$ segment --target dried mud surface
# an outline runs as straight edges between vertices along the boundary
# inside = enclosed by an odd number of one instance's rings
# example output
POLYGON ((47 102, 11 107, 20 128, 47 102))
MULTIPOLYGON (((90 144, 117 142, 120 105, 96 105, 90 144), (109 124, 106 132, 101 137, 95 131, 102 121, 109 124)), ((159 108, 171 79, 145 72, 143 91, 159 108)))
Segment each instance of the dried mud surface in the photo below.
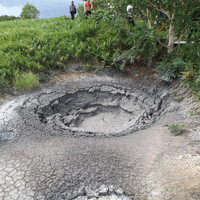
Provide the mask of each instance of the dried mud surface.
POLYGON ((127 200, 131 199, 138 200, 186 200, 200 199, 200 130, 197 104, 187 90, 181 87, 178 82, 168 85, 150 77, 147 72, 143 79, 132 70, 125 75, 114 73, 101 74, 89 73, 70 73, 57 76, 50 82, 31 92, 6 101, 0 107, 0 199, 6 200, 11 199, 15 200, 42 199, 49 200, 74 199, 78 200, 95 199, 107 200, 122 199, 127 200), (173 136, 165 125, 174 123, 185 124, 185 131, 179 136, 173 136))

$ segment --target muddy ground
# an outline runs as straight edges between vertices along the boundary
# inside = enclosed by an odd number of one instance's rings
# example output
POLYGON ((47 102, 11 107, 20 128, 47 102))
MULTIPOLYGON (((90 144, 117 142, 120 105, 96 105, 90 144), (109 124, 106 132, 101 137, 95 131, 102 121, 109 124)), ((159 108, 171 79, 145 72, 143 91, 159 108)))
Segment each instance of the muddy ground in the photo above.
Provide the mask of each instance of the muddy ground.
POLYGON ((42 199, 54 200, 87 199, 103 199, 166 200, 187 200, 200 199, 200 123, 198 111, 198 105, 188 90, 180 86, 179 80, 168 85, 157 79, 150 69, 137 69, 133 67, 128 69, 125 73, 108 70, 101 72, 78 73, 74 72, 54 76, 49 83, 42 84, 38 89, 6 100, 0 107, 0 199, 6 200, 11 199, 15 200, 42 199), (184 124, 184 131, 178 136, 173 135, 168 129, 168 124, 184 124))

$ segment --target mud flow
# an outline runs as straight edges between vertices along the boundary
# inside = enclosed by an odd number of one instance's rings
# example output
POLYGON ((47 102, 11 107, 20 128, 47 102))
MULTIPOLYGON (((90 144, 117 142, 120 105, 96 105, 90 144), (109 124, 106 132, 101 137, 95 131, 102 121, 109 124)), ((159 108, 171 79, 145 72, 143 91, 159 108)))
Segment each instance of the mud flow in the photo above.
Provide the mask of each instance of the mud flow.
POLYGON ((157 120, 162 112, 166 108, 166 104, 162 99, 157 97, 157 95, 150 95, 141 90, 132 90, 128 88, 124 88, 111 85, 98 85, 87 88, 79 88, 68 91, 63 95, 51 100, 48 104, 39 106, 37 109, 37 113, 40 119, 41 123, 44 123, 54 127, 54 129, 58 129, 65 130, 78 135, 91 136, 99 136, 97 137, 108 136, 124 135, 131 132, 143 129, 149 126, 157 120))

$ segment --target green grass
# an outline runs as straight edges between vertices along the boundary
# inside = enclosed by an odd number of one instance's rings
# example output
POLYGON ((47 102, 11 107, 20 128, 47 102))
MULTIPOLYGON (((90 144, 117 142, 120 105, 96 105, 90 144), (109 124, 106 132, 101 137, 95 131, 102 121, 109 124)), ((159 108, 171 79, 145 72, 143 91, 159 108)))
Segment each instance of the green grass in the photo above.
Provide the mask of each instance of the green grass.
POLYGON ((69 61, 74 60, 81 61, 94 64, 103 63, 107 64, 111 63, 114 53, 120 49, 129 48, 129 43, 122 33, 121 29, 124 29, 124 34, 126 34, 126 25, 123 25, 120 30, 115 27, 103 22, 97 22, 91 19, 85 20, 78 20, 73 21, 66 17, 57 17, 59 18, 41 19, 19 20, 4 22, 0 22, 0 39, 1 43, 0 48, 0 80, 1 86, 10 84, 13 82, 14 78, 13 74, 17 71, 23 72, 32 71, 36 73, 48 71, 51 69, 66 68, 69 61))
POLYGON ((39 81, 38 77, 31 72, 25 73, 25 72, 21 74, 17 73, 16 73, 14 81, 14 83, 13 83, 17 90, 29 90, 34 88, 38 86, 39 82, 39 81))
POLYGON ((185 97, 177 97, 173 99, 175 100, 174 101, 179 103, 183 101, 185 97))
POLYGON ((194 116, 194 111, 192 110, 190 110, 189 113, 191 117, 194 116))
MULTIPOLYGON (((50 70, 65 69, 70 61, 80 61, 84 63, 86 68, 94 69, 97 65, 96 71, 105 66, 117 67, 123 69, 128 65, 134 63, 137 56, 140 55, 147 65, 156 65, 156 61, 160 61, 156 70, 160 69, 160 77, 164 77, 164 80, 172 80, 176 78, 181 78, 185 84, 191 87, 200 102, 200 58, 197 54, 198 44, 192 45, 185 45, 175 49, 175 53, 166 56, 166 52, 157 41, 158 37, 163 40, 167 31, 163 31, 160 35, 155 34, 155 30, 151 30, 147 27, 147 23, 142 20, 138 20, 135 27, 127 27, 126 20, 120 16, 116 16, 111 21, 108 15, 108 21, 104 20, 105 16, 95 19, 92 15, 88 20, 77 18, 73 21, 68 17, 64 16, 55 18, 43 19, 16 20, 12 21, 0 22, 0 91, 6 89, 14 83, 16 78, 14 74, 18 72, 23 74, 31 71, 39 76, 43 72, 47 72, 50 70), (190 74, 189 79, 186 75, 190 74)), ((177 98, 175 101, 181 102, 184 98, 177 98)))
POLYGON ((167 125, 169 130, 172 134, 176 136, 181 134, 184 129, 184 126, 181 124, 169 124, 171 125, 167 125))

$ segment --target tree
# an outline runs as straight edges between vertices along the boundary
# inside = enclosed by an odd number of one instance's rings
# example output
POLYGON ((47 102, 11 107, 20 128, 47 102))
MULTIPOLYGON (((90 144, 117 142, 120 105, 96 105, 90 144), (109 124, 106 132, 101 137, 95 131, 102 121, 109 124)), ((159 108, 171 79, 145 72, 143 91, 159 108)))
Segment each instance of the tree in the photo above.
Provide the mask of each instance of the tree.
POLYGON ((83 4, 79 4, 77 8, 77 12, 80 17, 83 17, 84 15, 84 5, 83 4))
POLYGON ((166 26, 168 30, 168 43, 167 45, 161 44, 166 47, 168 51, 168 53, 172 53, 174 49, 174 36, 180 37, 179 38, 179 42, 181 37, 182 38, 184 34, 186 34, 190 27, 192 22, 191 16, 194 11, 199 5, 199 0, 192 0, 194 1, 188 0, 175 0, 177 1, 171 0, 161 0, 163 1, 157 0, 142 0, 144 1, 138 0, 132 0, 133 3, 137 8, 138 6, 138 10, 141 10, 141 14, 144 10, 144 8, 148 9, 153 13, 158 12, 158 11, 163 13, 167 17, 166 26))
POLYGON ((40 13, 40 12, 34 5, 27 3, 22 9, 22 11, 20 15, 21 18, 25 19, 29 19, 38 18, 40 13))
POLYGON ((183 36, 191 30, 194 25, 194 21, 192 19, 192 15, 197 8, 199 8, 199 0, 162 0, 125 0, 121 1, 111 0, 96 0, 100 7, 103 7, 103 5, 107 5, 108 3, 112 3, 116 12, 120 15, 126 17, 126 7, 130 2, 134 6, 134 10, 136 18, 140 18, 145 19, 144 22, 147 21, 149 28, 154 32, 153 26, 152 26, 156 19, 155 17, 161 12, 164 14, 165 22, 165 27, 168 31, 168 37, 167 44, 165 44, 158 39, 158 42, 163 46, 167 48, 167 53, 172 53, 174 50, 174 37, 176 36, 179 42, 183 36))
POLYGON ((12 20, 21 19, 18 17, 5 15, 2 15, 1 17, 0 15, 0 21, 7 21, 12 20))

